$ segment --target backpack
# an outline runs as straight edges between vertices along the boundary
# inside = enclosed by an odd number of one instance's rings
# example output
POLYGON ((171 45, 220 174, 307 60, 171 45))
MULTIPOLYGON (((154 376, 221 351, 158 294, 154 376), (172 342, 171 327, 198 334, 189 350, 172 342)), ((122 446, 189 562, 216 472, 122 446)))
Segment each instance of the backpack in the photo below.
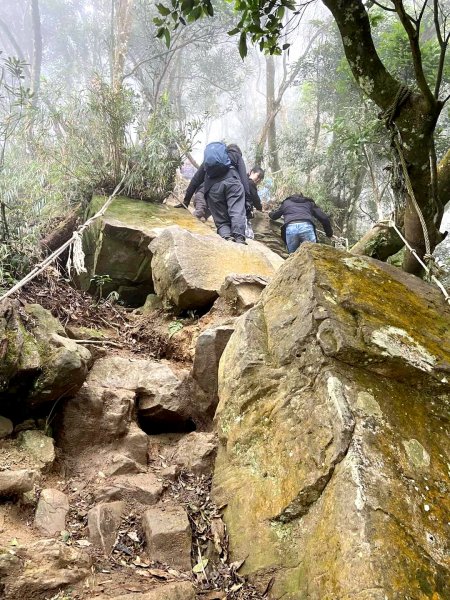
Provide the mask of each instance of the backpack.
POLYGON ((208 144, 205 149, 203 162, 206 173, 210 178, 216 178, 225 175, 228 171, 231 165, 231 161, 225 145, 221 142, 214 142, 208 144))

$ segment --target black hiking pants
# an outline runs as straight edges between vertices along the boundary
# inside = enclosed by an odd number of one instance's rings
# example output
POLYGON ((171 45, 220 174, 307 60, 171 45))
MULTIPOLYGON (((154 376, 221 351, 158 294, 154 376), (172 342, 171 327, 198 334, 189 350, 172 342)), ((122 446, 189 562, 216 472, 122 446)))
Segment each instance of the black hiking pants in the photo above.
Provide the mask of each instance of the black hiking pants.
POLYGON ((223 238, 233 237, 237 240, 245 241, 246 216, 245 201, 245 194, 243 186, 236 170, 231 168, 223 179, 213 184, 207 194, 208 207, 213 217, 217 232, 223 238))

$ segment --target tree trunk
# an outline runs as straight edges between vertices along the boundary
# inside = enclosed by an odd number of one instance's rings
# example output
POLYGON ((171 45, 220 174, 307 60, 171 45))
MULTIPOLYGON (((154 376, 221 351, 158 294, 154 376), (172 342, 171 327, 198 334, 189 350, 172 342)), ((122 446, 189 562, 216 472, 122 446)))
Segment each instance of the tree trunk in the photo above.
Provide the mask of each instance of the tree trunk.
MULTIPOLYGON (((414 194, 424 216, 432 250, 442 238, 436 218, 438 214, 431 183, 430 152, 432 150, 434 130, 442 105, 423 89, 423 81, 418 81, 419 93, 411 93, 405 103, 398 108, 394 120, 402 139, 403 153, 407 162, 409 176, 414 194)), ((362 0, 322 0, 332 13, 340 31, 346 57, 355 79, 364 93, 369 97, 383 110, 389 109, 394 103, 401 84, 387 70, 378 56, 371 34, 371 28, 367 11, 362 0)), ((418 216, 408 195, 406 204, 404 228, 406 238, 422 258, 425 252, 424 237, 418 216)), ((420 264, 410 254, 406 252, 403 267, 408 272, 419 274, 421 270, 420 264)), ((442 188, 438 182, 438 189, 442 188)))
POLYGON ((450 148, 440 162, 438 166, 438 192, 441 204, 444 208, 450 201, 450 148))
POLYGON ((39 0, 32 0, 32 16, 33 38, 33 51, 31 75, 31 91, 33 95, 32 100, 32 104, 33 108, 37 107, 39 94, 42 62, 42 41, 41 20, 40 15, 39 0))
POLYGON ((386 226, 377 224, 362 237, 350 250, 353 254, 369 256, 385 262, 389 257, 396 253, 403 247, 403 243, 394 229, 386 226))
MULTIPOLYGON (((124 99, 124 93, 123 82, 125 63, 131 29, 133 0, 112 0, 111 11, 111 29, 112 37, 111 41, 112 49, 111 55, 112 61, 111 69, 112 92, 112 101, 116 103, 116 107, 120 113, 120 106, 124 99)), ((125 128, 119 117, 111 132, 111 149, 114 181, 117 183, 121 175, 125 141, 125 128)))
POLYGON ((266 56, 266 93, 267 115, 273 115, 270 121, 267 134, 268 134, 268 163, 272 173, 280 170, 277 145, 276 126, 276 115, 279 109, 275 101, 275 61, 273 55, 266 56))

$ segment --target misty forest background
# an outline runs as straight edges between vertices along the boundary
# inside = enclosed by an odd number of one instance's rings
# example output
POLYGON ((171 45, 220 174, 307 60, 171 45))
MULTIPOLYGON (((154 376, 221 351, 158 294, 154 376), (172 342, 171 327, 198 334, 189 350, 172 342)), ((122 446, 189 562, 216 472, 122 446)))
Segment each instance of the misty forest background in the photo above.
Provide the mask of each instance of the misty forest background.
MULTIPOLYGON (((272 206, 300 189, 315 199, 332 217, 338 232, 354 243, 370 226, 391 213, 396 201, 391 179, 393 175, 391 140, 379 116, 380 109, 357 86, 344 55, 341 36, 334 20, 321 3, 309 2, 286 22, 280 41, 290 48, 277 55, 265 54, 249 44, 245 60, 241 59, 238 38, 229 34, 237 22, 233 4, 220 0, 214 2, 215 19, 192 20, 168 36, 158 25, 167 9, 147 0, 1 0, 0 19, 0 287, 5 290, 39 259, 42 251, 39 241, 72 211, 85 207, 95 191, 109 193, 125 174, 125 194, 157 202, 163 201, 174 187, 176 170, 187 157, 200 163, 204 144, 219 139, 240 144, 248 167, 260 163, 266 170, 266 187, 270 190, 272 206)), ((416 82, 408 37, 396 13, 369 2, 372 33, 381 60, 398 79, 414 89, 416 82)), ((421 47, 424 70, 431 78, 439 68, 440 50, 431 11, 423 15, 421 47)), ((450 146, 449 102, 441 111, 434 135, 436 155, 439 161, 450 146)), ((443 65, 443 96, 450 94, 450 60, 443 65)), ((450 9, 444 1, 441 16, 445 20, 450 9)))

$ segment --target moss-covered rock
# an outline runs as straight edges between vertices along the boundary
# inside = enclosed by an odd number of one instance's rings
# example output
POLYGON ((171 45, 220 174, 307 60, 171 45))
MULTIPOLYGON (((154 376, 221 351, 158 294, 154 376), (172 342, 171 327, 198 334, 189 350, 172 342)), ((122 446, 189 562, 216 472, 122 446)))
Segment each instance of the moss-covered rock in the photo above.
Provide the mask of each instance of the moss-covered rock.
POLYGON ((22 417, 30 407, 53 402, 62 397, 75 394, 85 379, 91 360, 90 352, 67 337, 63 327, 46 309, 36 304, 25 305, 22 309, 17 302, 6 302, 2 307, 0 318, 0 345, 3 358, 0 362, 0 406, 3 413, 9 416, 22 417))
MULTIPOLYGON (((214 235, 212 229, 202 223, 186 210, 173 208, 163 204, 158 204, 122 197, 116 197, 104 215, 96 221, 83 236, 83 244, 87 273, 80 276, 80 286, 94 294, 97 292, 95 280, 95 276, 108 275, 110 279, 103 287, 102 292, 104 296, 113 291, 118 291, 122 299, 131 306, 139 306, 144 304, 147 295, 153 291, 151 264, 152 255, 148 247, 151 241, 157 237, 168 226, 177 225, 189 231, 206 235, 214 235)), ((95 214, 105 201, 105 197, 95 196, 90 204, 88 216, 95 214)))
POLYGON ((437 289, 388 265, 318 245, 306 244, 287 260, 264 291, 258 304, 240 319, 222 357, 219 372, 219 404, 216 416, 220 441, 213 486, 216 502, 224 503, 233 559, 247 558, 242 570, 265 586, 274 575, 273 598, 296 600, 406 598, 442 600, 450 596, 450 571, 446 531, 450 521, 448 412, 450 404, 450 312, 437 289))

